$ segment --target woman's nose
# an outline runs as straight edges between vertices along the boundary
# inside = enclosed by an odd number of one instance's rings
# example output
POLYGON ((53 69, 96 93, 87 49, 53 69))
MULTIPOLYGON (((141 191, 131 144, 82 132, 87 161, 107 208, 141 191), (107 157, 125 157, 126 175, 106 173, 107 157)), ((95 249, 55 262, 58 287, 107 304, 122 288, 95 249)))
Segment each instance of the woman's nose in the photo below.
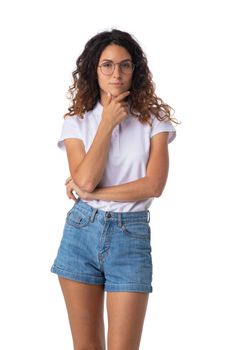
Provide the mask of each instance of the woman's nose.
POLYGON ((120 66, 119 64, 115 64, 115 65, 113 73, 114 77, 119 77, 121 75, 121 71, 120 66))

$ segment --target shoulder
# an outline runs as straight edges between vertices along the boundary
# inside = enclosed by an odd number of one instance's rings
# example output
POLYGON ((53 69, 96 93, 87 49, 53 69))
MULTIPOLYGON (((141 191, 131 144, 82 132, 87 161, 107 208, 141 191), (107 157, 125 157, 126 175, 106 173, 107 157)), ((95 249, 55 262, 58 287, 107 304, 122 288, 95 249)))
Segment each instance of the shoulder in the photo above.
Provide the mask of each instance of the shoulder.
POLYGON ((83 125, 89 122, 91 118, 92 111, 90 111, 85 113, 83 114, 85 115, 81 116, 76 114, 72 116, 67 116, 69 117, 64 118, 63 123, 68 125, 75 126, 79 125, 83 125))
POLYGON ((85 116, 75 115, 71 115, 73 116, 68 116, 65 118, 64 119, 65 122, 70 123, 79 123, 77 122, 85 120, 85 116))
MULTIPOLYGON (((171 121, 169 120, 164 120, 160 121, 155 115, 152 115, 152 122, 151 133, 151 137, 158 134, 162 132, 168 132, 168 143, 172 142, 175 139, 176 135, 176 130, 171 121)), ((165 113, 162 111, 160 111, 159 114, 162 117, 165 113)))

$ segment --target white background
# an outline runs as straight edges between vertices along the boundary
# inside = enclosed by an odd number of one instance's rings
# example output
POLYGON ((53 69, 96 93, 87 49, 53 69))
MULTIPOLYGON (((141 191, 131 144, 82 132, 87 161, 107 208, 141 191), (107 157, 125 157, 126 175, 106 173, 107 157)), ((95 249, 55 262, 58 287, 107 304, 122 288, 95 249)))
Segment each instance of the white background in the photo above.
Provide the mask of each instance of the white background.
POLYGON ((98 32, 115 28, 130 32, 138 41, 147 55, 156 86, 156 94, 176 110, 174 116, 183 123, 177 127, 177 138, 169 145, 170 159, 169 177, 162 197, 155 199, 150 209, 151 215, 153 267, 153 292, 150 296, 143 332, 140 349, 178 350, 233 350, 232 330, 233 326, 232 235, 232 83, 232 14, 229 1, 145 1, 141 2, 111 1, 84 2, 76 1, 13 1, 7 0, 0 7, 1 57, 0 73, 1 93, 1 189, 1 232, 0 241, 1 292, 0 305, 1 331, 0 348, 5 350, 12 349, 55 350, 73 349, 64 301, 55 275, 49 272, 60 241, 66 213, 74 203, 66 197, 64 182, 69 175, 66 155, 56 147, 56 143, 60 134, 63 115, 67 110, 69 102, 65 95, 72 82, 71 73, 75 68, 75 63, 87 40, 98 32))

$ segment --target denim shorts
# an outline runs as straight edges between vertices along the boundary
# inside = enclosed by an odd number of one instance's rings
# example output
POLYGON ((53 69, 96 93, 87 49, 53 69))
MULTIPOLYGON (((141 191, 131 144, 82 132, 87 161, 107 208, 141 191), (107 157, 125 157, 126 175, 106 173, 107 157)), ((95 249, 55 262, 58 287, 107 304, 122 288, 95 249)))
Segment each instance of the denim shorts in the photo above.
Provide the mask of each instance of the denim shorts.
POLYGON ((139 292, 151 293, 153 291, 152 284, 152 276, 153 270, 152 266, 151 245, 150 213, 149 210, 133 212, 123 212, 105 211, 95 208, 78 198, 73 207, 67 212, 63 233, 56 257, 50 271, 62 277, 76 281, 90 284, 103 285, 105 291, 110 292, 118 291, 139 292))

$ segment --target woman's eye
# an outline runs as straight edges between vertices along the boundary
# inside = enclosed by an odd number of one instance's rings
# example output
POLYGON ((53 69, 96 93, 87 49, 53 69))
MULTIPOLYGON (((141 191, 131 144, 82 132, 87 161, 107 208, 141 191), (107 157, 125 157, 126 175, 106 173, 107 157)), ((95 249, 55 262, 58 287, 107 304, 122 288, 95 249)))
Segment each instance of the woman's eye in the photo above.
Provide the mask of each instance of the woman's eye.
POLYGON ((105 63, 104 62, 103 67, 108 67, 106 68, 112 67, 112 64, 110 63, 105 63))
POLYGON ((122 66, 124 68, 130 68, 131 66, 131 64, 129 63, 123 63, 122 66))

